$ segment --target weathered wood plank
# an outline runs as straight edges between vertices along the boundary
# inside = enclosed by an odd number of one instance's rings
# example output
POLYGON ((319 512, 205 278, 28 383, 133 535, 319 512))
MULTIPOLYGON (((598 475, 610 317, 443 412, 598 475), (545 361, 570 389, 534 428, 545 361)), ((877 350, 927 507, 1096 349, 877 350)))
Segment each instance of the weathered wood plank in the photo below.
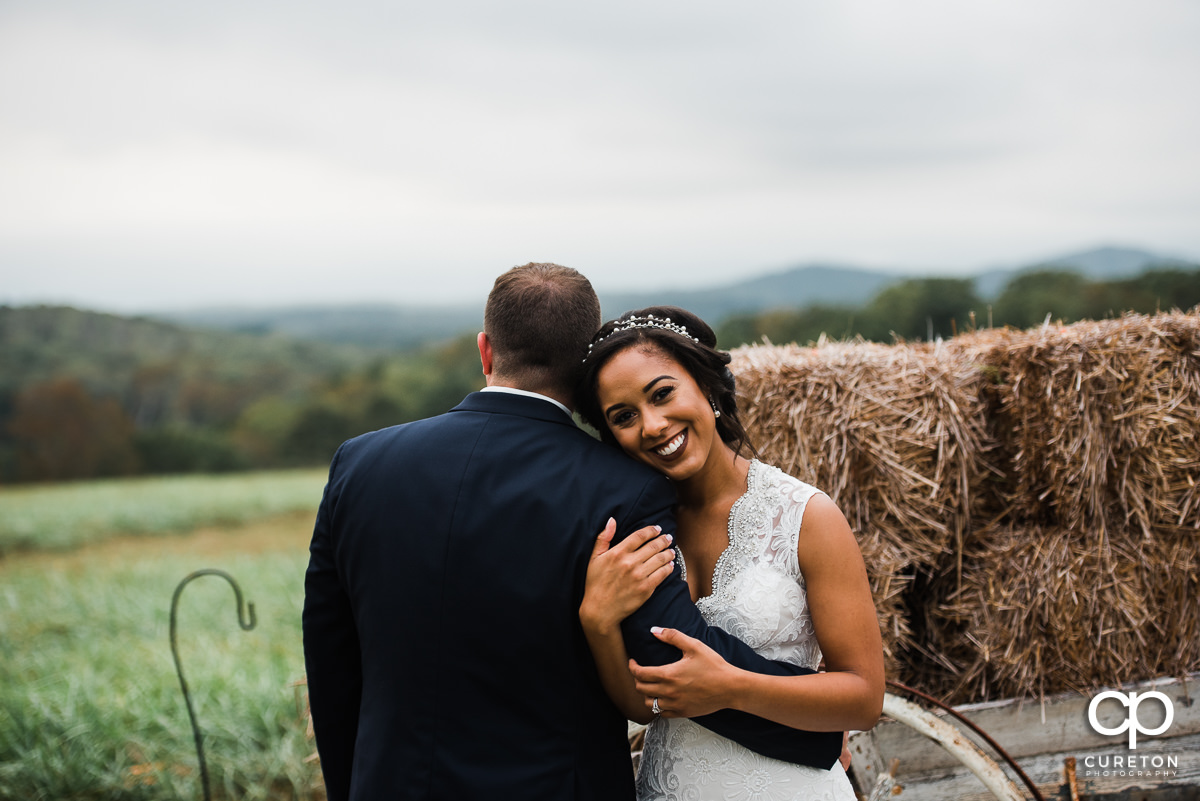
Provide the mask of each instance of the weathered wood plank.
POLYGON ((888 771, 888 767, 878 749, 873 732, 860 732, 850 738, 848 745, 851 755, 851 775, 857 787, 864 792, 876 787, 880 776, 888 771))
MULTIPOLYGON (((1115 751, 1109 747, 1081 751, 1071 754, 1045 754, 1022 759, 1018 762, 1048 800, 1069 798, 1066 788, 1065 757, 1075 756, 1078 787, 1082 798, 1091 799, 1107 796, 1121 796, 1134 799, 1143 797, 1136 790, 1154 790, 1157 797, 1177 799, 1200 799, 1200 733, 1156 742, 1154 756, 1162 759, 1163 767, 1157 769, 1150 765, 1129 771, 1112 768, 1114 753, 1127 754, 1125 750, 1115 751)), ((911 798, 923 801, 994 801, 993 797, 976 777, 961 766, 950 769, 905 773, 902 763, 897 766, 896 781, 900 791, 893 790, 893 798, 911 798)))
MULTIPOLYGON (((1034 701, 1007 701, 957 707, 959 711, 983 729, 1023 765, 1023 758, 1047 754, 1066 754, 1101 749, 1127 751, 1127 735, 1106 737, 1094 732, 1087 719, 1087 710, 1093 695, 1070 694, 1046 698, 1045 704, 1034 701)), ((893 721, 881 721, 873 731, 874 746, 885 764, 896 758, 900 760, 900 776, 951 767, 958 763, 945 750, 906 727, 893 721)), ((1193 674, 1182 680, 1164 679, 1116 688, 1123 692, 1157 690, 1173 700, 1174 719, 1170 729, 1161 737, 1139 737, 1139 750, 1152 751, 1167 740, 1200 733, 1200 703, 1195 703, 1200 674, 1193 674)), ((1098 708, 1098 718, 1103 725, 1114 727, 1124 720, 1129 711, 1117 702, 1109 699, 1098 708)), ((1145 728, 1153 728, 1162 722, 1164 711, 1160 703, 1148 701, 1138 709, 1145 728)), ((950 719, 989 754, 992 750, 964 726, 950 719)))

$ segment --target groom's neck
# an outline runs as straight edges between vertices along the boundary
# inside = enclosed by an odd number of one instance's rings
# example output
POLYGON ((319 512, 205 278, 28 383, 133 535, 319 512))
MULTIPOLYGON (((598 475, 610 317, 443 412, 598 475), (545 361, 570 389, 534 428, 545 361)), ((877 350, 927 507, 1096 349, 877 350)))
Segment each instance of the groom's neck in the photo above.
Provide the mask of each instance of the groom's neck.
POLYGON ((512 388, 535 393, 552 399, 564 405, 569 409, 574 409, 574 400, 571 393, 556 387, 548 387, 541 385, 534 385, 500 376, 494 374, 486 375, 486 382, 488 386, 512 388))

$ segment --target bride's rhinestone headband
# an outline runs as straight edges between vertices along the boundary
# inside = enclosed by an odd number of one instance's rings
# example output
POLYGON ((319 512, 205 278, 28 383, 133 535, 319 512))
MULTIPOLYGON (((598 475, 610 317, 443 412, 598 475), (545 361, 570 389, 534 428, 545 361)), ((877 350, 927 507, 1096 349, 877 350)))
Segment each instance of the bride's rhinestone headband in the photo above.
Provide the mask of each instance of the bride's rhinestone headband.
POLYGON ((698 338, 691 335, 683 325, 672 322, 670 318, 657 317, 653 315, 635 316, 614 323, 612 330, 602 337, 589 344, 588 352, 583 361, 586 362, 590 356, 593 348, 601 343, 606 339, 620 332, 640 328, 655 328, 670 331, 685 337, 695 342, 699 342, 698 338))

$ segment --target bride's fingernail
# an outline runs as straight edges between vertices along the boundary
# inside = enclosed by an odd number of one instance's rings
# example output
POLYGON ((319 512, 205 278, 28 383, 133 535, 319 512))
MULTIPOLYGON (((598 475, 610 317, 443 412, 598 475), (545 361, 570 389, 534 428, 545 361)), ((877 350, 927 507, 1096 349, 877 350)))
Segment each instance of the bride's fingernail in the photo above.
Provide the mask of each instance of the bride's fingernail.
POLYGON ((661 627, 653 626, 655 627, 651 627, 651 632, 656 635, 660 634, 663 630, 661 627))
POLYGON ((657 532, 661 533, 662 529, 660 525, 655 524, 653 527, 657 532))
POLYGON ((669 544, 673 543, 673 536, 669 534, 667 534, 666 536, 667 540, 668 545, 669 544))

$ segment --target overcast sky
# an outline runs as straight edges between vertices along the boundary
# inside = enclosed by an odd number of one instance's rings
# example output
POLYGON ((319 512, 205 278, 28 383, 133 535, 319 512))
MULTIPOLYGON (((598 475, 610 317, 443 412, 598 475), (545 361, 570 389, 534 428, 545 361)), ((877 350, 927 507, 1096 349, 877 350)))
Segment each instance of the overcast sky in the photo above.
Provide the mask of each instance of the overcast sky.
POLYGON ((1200 7, 1196 0, 1007 0, 790 0, 778 2, 450 0, 437 3, 213 0, 186 4, 149 0, 0 0, 0 303, 59 302, 116 310, 363 300, 389 302, 475 300, 508 266, 533 260, 557 261, 583 270, 601 290, 717 284, 813 261, 939 272, 1010 266, 1101 245, 1127 245, 1188 258, 1200 258, 1200 7))

